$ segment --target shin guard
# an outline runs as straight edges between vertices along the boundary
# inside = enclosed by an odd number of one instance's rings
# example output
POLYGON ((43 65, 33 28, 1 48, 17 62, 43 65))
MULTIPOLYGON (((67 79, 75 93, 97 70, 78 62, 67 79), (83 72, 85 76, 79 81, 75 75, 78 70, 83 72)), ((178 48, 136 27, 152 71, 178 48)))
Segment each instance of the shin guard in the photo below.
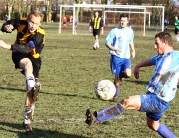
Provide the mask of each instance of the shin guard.
POLYGON ((32 119, 32 111, 30 107, 31 106, 25 106, 24 120, 24 124, 30 124, 32 119))
POLYGON ((122 105, 117 104, 117 105, 105 108, 104 109, 99 111, 100 112, 96 112, 94 113, 96 118, 95 123, 100 122, 98 121, 106 120, 117 117, 119 115, 123 113, 124 112, 124 108, 122 107, 120 106, 122 105))

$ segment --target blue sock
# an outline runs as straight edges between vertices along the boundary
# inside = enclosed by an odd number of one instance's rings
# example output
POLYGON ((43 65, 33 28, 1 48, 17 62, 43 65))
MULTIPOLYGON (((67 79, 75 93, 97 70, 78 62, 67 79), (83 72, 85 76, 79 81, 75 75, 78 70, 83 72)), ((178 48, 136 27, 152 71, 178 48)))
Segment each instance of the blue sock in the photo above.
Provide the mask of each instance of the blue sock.
POLYGON ((123 113, 124 112, 124 108, 122 107, 120 106, 122 105, 116 104, 118 105, 111 106, 103 109, 98 112, 96 112, 96 118, 95 122, 100 122, 98 121, 106 120, 117 117, 119 115, 123 113))
POLYGON ((120 85, 116 86, 116 92, 114 96, 117 97, 115 96, 119 96, 119 94, 120 86, 118 86, 120 85))
POLYGON ((170 129, 169 131, 169 128, 164 124, 160 124, 158 130, 157 131, 159 135, 165 138, 176 138, 176 137, 170 129))

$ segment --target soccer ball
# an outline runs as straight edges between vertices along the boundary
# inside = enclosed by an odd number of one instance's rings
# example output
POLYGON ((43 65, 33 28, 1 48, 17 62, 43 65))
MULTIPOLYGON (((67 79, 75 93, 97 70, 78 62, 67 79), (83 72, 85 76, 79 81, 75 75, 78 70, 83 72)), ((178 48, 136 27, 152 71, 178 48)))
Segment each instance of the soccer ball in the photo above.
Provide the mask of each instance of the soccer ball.
POLYGON ((95 93, 98 98, 104 100, 112 100, 115 94, 116 90, 116 88, 114 84, 109 80, 102 80, 98 82, 95 87, 95 93))

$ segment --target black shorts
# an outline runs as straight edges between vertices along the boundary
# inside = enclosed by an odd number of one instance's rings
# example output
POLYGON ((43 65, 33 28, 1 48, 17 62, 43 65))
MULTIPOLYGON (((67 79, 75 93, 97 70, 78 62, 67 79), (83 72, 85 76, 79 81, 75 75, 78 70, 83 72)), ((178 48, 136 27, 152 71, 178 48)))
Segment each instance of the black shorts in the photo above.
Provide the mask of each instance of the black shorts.
POLYGON ((99 37, 100 33, 100 29, 93 29, 93 36, 94 36, 98 35, 99 37))
POLYGON ((179 33, 179 29, 175 28, 175 34, 178 34, 179 33))
MULTIPOLYGON (((15 65, 16 70, 18 67, 19 69, 19 63, 21 59, 25 58, 29 58, 31 60, 33 68, 33 74, 35 78, 38 78, 39 76, 39 71, 41 67, 41 58, 35 58, 31 56, 23 54, 19 52, 12 52, 12 59, 15 65)), ((24 76, 24 70, 23 70, 21 72, 24 76)))

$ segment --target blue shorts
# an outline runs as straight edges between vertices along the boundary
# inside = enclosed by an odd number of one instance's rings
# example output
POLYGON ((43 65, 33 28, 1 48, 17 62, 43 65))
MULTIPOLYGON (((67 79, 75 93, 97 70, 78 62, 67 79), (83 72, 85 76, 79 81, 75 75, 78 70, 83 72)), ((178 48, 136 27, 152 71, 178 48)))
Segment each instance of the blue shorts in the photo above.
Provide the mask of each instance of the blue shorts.
POLYGON ((141 107, 139 111, 142 112, 146 112, 146 115, 150 118, 155 121, 157 121, 162 117, 162 113, 169 107, 170 103, 168 102, 166 102, 158 98, 156 94, 148 92, 145 94, 140 95, 141 101, 141 107))
POLYGON ((128 68, 132 69, 131 68, 131 60, 130 59, 122 58, 118 57, 114 55, 111 55, 110 61, 110 65, 112 74, 117 75, 122 74, 122 72, 128 68))

